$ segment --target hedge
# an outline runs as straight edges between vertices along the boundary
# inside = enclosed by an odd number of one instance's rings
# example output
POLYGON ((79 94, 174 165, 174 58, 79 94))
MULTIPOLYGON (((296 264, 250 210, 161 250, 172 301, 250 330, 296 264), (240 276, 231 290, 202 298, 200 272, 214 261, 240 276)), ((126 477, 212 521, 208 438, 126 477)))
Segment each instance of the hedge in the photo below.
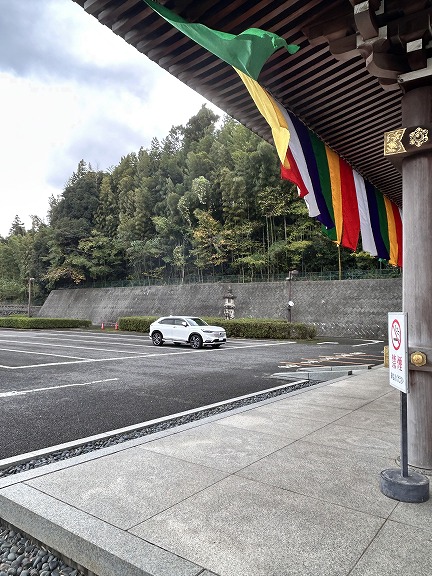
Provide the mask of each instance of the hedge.
MULTIPOLYGON (((227 337, 250 338, 283 339, 295 339, 306 340, 316 338, 316 327, 312 325, 308 325, 300 323, 290 323, 284 320, 264 319, 239 319, 227 320, 215 317, 202 317, 208 324, 220 326, 226 329, 227 337)), ((118 325, 120 330, 148 333, 150 324, 158 318, 154 316, 143 316, 141 317, 125 317, 119 318, 118 325)))
POLYGON ((0 327, 6 328, 27 329, 73 328, 82 328, 91 326, 91 320, 75 319, 49 318, 44 318, 20 316, 9 316, 7 317, 0 317, 0 327))
POLYGON ((228 320, 217 318, 207 318, 206 316, 205 321, 211 324, 219 325, 225 328, 227 332, 227 337, 254 338, 283 339, 287 339, 291 338, 304 340, 316 338, 316 327, 312 325, 308 325, 300 323, 291 323, 284 320, 266 319, 246 319, 242 318, 238 319, 228 320))
POLYGON ((155 321, 159 317, 153 316, 141 316, 139 317, 120 317, 118 321, 118 326, 119 330, 131 331, 147 333, 149 332, 149 328, 151 323, 155 321))

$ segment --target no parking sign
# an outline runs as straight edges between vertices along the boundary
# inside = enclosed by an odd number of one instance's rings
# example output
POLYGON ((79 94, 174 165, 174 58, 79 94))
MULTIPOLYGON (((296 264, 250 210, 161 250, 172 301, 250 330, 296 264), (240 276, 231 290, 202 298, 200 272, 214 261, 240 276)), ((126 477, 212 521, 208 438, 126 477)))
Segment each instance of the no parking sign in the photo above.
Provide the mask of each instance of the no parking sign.
POLYGON ((408 349, 407 326, 407 313, 388 313, 389 354, 390 385, 405 393, 409 392, 408 367, 408 349))

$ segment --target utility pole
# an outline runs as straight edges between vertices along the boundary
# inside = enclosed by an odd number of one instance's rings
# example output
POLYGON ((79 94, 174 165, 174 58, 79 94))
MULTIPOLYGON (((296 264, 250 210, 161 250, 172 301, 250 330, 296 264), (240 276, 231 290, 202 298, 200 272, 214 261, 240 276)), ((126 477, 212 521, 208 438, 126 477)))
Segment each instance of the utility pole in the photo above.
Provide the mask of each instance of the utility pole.
POLYGON ((32 289, 32 282, 34 282, 35 278, 31 277, 29 277, 28 282, 28 316, 30 319, 31 315, 31 307, 32 289))
POLYGON ((291 298, 292 292, 292 281, 294 276, 298 275, 299 271, 294 269, 289 271, 288 276, 286 279, 288 282, 288 320, 291 324, 292 316, 292 308, 294 304, 291 298))

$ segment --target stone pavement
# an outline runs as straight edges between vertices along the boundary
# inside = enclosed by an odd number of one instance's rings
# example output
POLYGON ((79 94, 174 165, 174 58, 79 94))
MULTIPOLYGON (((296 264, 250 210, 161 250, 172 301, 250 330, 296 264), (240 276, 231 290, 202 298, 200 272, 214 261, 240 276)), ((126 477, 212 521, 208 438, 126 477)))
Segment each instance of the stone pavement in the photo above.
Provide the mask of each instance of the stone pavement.
POLYGON ((380 471, 394 466, 400 451, 399 392, 388 385, 388 369, 380 367, 173 429, 0 480, 0 517, 98 576, 380 576, 394 574, 425 576, 432 575, 432 500, 422 504, 401 503, 383 496, 378 488, 380 471))

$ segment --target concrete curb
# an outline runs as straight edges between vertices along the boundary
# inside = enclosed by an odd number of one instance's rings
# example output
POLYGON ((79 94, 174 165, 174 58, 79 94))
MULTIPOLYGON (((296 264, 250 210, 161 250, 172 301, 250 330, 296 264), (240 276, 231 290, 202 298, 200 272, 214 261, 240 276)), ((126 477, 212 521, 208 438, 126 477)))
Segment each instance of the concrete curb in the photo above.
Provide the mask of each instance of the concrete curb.
POLYGON ((68 560, 72 558, 77 566, 100 576, 173 576, 196 576, 206 574, 210 576, 210 572, 204 572, 204 568, 115 527, 24 484, 18 484, 4 489, 0 492, 0 506, 3 519, 26 534, 39 541, 68 560))

